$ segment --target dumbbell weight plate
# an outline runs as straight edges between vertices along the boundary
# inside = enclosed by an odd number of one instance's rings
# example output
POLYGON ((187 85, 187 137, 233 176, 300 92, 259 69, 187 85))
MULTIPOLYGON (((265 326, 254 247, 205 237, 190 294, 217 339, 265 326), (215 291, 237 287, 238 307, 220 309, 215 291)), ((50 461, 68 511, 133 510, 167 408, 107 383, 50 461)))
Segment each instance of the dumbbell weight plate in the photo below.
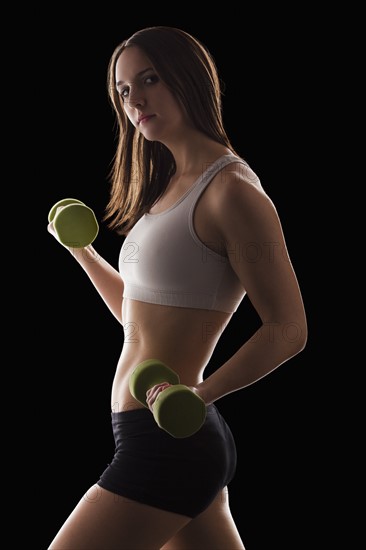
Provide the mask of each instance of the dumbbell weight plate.
POLYGON ((68 247, 77 248, 82 248, 89 245, 94 241, 99 231, 99 227, 93 210, 82 203, 72 203, 65 206, 54 216, 53 221, 54 228, 61 243, 68 247))
POLYGON ((154 417, 157 424, 175 438, 183 438, 190 437, 202 427, 206 417, 206 406, 203 400, 189 388, 184 385, 179 384, 169 387, 159 394, 154 404, 154 417))
POLYGON ((54 204, 50 210, 48 216, 48 220, 50 224, 53 220, 56 214, 58 208, 61 207, 66 206, 70 204, 85 204, 81 201, 73 198, 67 198, 60 200, 54 204))

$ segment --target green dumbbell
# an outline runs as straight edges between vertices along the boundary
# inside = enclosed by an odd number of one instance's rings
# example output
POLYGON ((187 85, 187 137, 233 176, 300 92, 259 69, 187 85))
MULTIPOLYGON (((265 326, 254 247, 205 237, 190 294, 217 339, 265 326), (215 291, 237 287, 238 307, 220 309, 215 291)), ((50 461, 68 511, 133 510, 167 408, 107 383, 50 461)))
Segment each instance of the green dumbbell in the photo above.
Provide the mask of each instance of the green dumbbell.
POLYGON ((94 212, 82 202, 76 199, 70 198, 66 198, 55 203, 48 213, 48 221, 53 224, 57 237, 63 245, 74 248, 82 248, 92 243, 98 235, 99 227, 94 212))
POLYGON ((153 406, 153 415, 156 422, 160 427, 171 435, 176 438, 183 438, 191 436, 199 430, 205 421, 206 415, 206 406, 203 400, 188 387, 181 384, 178 374, 160 361, 155 359, 148 359, 139 364, 133 371, 129 379, 129 388, 132 396, 146 407, 148 406, 146 400, 146 392, 155 385, 165 382, 173 384, 160 392, 153 406))

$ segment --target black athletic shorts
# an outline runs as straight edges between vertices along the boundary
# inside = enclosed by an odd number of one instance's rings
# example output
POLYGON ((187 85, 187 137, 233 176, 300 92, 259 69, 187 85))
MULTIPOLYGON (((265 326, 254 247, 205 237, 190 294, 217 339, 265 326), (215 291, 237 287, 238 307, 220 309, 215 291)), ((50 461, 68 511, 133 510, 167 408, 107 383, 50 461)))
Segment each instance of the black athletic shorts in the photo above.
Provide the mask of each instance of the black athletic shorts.
POLYGON ((187 438, 175 438, 158 426, 150 410, 146 408, 115 413, 111 412, 113 433, 115 442, 115 453, 112 461, 105 470, 96 484, 118 495, 146 504, 193 518, 205 510, 219 493, 233 478, 235 474, 237 457, 234 439, 231 431, 214 404, 207 406, 207 414, 205 422, 199 431, 187 438))

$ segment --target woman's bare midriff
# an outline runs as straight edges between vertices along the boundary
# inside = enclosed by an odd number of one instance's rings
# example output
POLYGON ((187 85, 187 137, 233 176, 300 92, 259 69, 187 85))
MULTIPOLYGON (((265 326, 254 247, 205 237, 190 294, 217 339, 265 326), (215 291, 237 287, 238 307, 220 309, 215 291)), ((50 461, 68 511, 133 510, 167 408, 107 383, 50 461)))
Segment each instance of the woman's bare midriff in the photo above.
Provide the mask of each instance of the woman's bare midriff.
POLYGON ((203 380, 204 370, 222 333, 233 314, 215 311, 157 305, 133 300, 124 299, 122 312, 124 335, 124 341, 121 355, 118 362, 112 388, 111 405, 113 412, 120 412, 144 407, 143 405, 133 398, 129 390, 129 378, 132 371, 138 364, 147 359, 158 359, 174 370, 180 376, 180 383, 190 386, 194 386, 203 380))

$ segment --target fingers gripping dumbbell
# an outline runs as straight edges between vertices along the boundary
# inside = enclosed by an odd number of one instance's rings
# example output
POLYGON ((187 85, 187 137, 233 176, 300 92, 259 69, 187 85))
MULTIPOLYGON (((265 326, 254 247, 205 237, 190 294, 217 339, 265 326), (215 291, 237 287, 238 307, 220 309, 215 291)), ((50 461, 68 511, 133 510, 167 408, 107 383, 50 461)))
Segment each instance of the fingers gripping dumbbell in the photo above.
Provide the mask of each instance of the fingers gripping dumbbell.
POLYGON ((99 227, 94 212, 82 202, 76 199, 70 198, 66 198, 55 203, 49 212, 48 217, 49 223, 53 222, 53 227, 60 242, 67 247, 78 248, 82 248, 92 243, 98 235, 99 227))
POLYGON ((203 400, 189 388, 185 385, 180 384, 180 380, 178 374, 160 361, 155 359, 148 359, 139 364, 133 371, 129 379, 129 385, 130 391, 134 398, 147 407, 146 396, 146 392, 155 385, 160 383, 167 382, 172 385, 161 391, 154 403, 153 410, 153 415, 155 420, 160 427, 171 435, 176 438, 183 438, 191 436, 201 428, 205 420, 206 414, 206 406, 203 400))

